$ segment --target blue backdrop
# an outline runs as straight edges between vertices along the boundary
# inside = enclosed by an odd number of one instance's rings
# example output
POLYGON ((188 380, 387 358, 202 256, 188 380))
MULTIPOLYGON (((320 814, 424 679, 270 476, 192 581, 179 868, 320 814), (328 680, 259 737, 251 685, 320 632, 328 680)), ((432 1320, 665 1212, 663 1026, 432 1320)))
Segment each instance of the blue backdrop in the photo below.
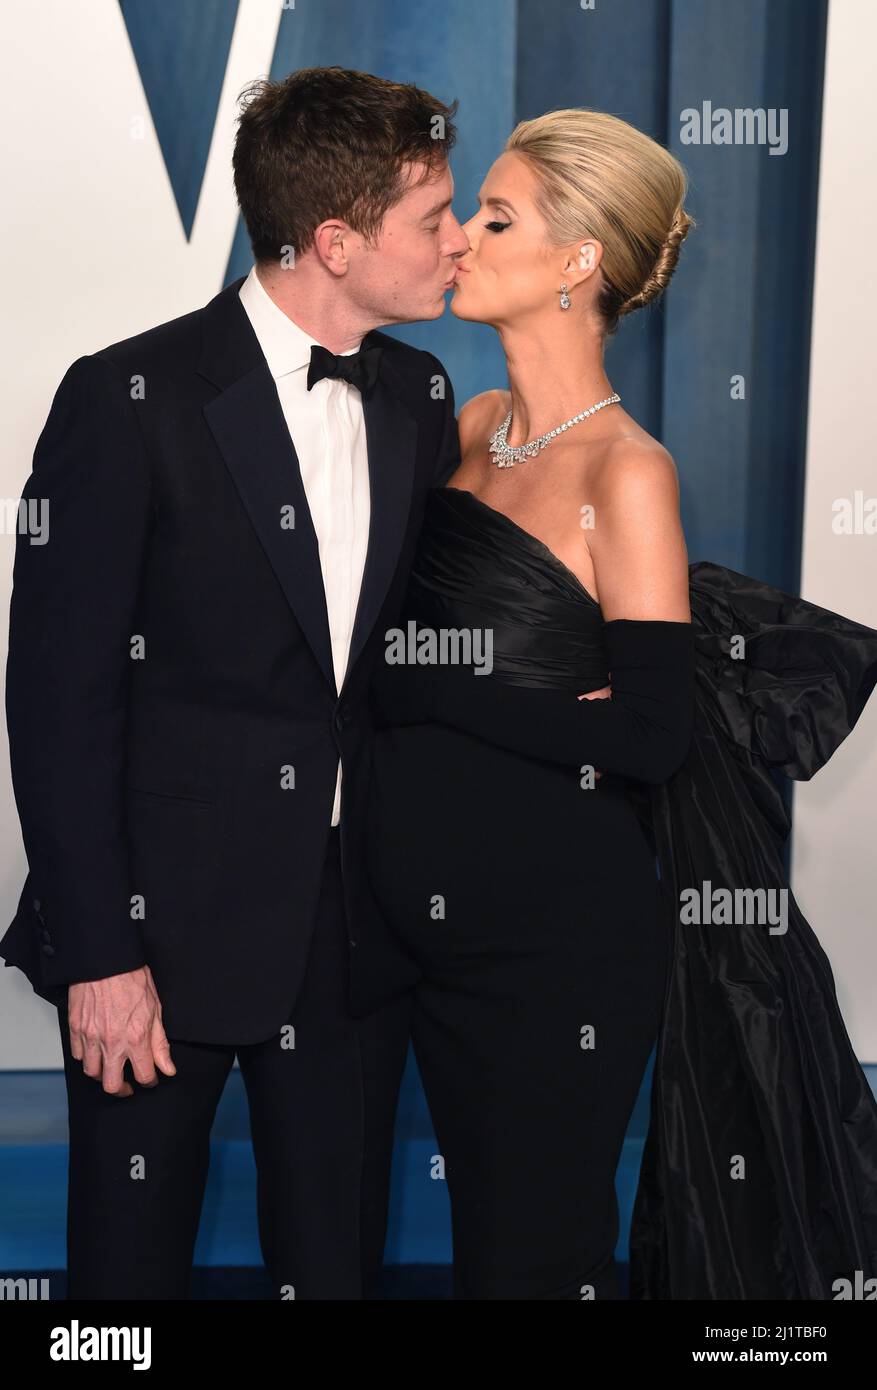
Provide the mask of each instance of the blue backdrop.
MULTIPOLYGON (((799 573, 807 387, 826 0, 808 0, 804 23, 799 0, 602 0, 587 10, 576 0, 445 0, 439 5, 402 0, 298 0, 282 16, 270 75, 276 79, 300 67, 337 64, 419 84, 444 100, 459 99, 459 142, 452 160, 460 221, 473 215, 477 188, 515 123, 553 108, 580 104, 624 117, 669 147, 691 173, 690 208, 698 223, 686 242, 677 275, 662 301, 624 323, 607 359, 610 376, 637 420, 666 444, 679 465, 690 559, 708 558, 795 591, 799 573), (679 113, 709 101, 716 107, 787 109, 790 135, 787 153, 774 157, 764 145, 681 145, 679 113), (746 399, 732 400, 731 377, 744 378, 746 399)), ((185 229, 191 231, 237 8, 236 0, 122 0, 122 9, 185 229)), ((497 339, 489 328, 459 323, 448 311, 441 321, 393 331, 439 354, 451 374, 458 400, 506 382, 497 339)), ((247 272, 252 261, 243 225, 238 227, 225 282, 247 272)))

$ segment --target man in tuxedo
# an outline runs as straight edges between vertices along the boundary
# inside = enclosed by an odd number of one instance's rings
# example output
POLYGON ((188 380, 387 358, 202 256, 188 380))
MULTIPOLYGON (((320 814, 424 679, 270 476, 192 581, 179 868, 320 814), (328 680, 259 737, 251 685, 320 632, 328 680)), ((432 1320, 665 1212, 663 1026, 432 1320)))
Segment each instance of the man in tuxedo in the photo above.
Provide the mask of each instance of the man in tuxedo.
POLYGON ((234 152, 235 188, 253 248, 254 268, 200 309, 75 361, 62 380, 38 444, 23 499, 48 504, 48 543, 17 536, 6 699, 13 779, 30 873, 0 951, 59 1012, 69 1106, 68 1272, 70 1298, 186 1298, 217 1103, 236 1055, 246 1084, 257 1171, 262 1251, 278 1297, 354 1299, 368 1295, 383 1252, 394 1110, 407 1044, 407 990, 417 971, 393 943, 370 898, 361 848, 370 738, 368 681, 399 612, 427 491, 454 472, 460 457, 451 385, 438 359, 375 330, 376 326, 439 318, 466 237, 451 211, 452 108, 412 86, 336 68, 305 70, 246 92, 234 152))

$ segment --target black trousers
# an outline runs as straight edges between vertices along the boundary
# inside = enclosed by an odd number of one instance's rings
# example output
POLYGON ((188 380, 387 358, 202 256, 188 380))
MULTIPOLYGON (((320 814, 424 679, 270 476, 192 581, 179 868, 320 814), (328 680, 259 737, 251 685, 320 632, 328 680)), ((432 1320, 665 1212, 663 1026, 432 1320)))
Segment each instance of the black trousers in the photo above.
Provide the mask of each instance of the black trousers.
POLYGON ((628 1122, 659 1027, 670 957, 654 860, 624 786, 606 776, 599 794, 581 791, 578 779, 435 724, 388 730, 378 738, 367 818, 369 875, 384 917, 422 973, 412 991, 412 1040, 448 1186, 453 1226, 455 1297, 467 1300, 620 1299, 614 1253, 620 1227, 614 1180, 628 1122))
POLYGON ((450 1196, 454 1247, 454 1298, 464 1300, 621 1300, 622 1295, 613 1253, 620 1229, 614 1180, 625 1132, 658 1027, 659 987, 654 981, 651 958, 625 972, 607 971, 595 952, 574 941, 566 953, 534 948, 529 953, 499 952, 452 976, 435 957, 414 992, 412 1042, 442 1156, 450 1196), (595 1051, 581 1050, 581 1025, 593 1022, 599 1043, 595 1051))
POLYGON ((69 1109, 70 1153, 68 1192, 68 1297, 76 1299, 186 1299, 209 1161, 209 1136, 220 1096, 237 1054, 247 1094, 258 1181, 258 1219, 262 1253, 278 1298, 357 1299, 368 1296, 382 1261, 396 1102, 407 1048, 410 1000, 404 996, 361 1020, 347 1012, 348 945, 343 903, 338 831, 331 832, 305 979, 289 1016, 293 1031, 239 1048, 169 1039, 177 1075, 160 1077, 156 1088, 135 1087, 127 1099, 108 1095, 71 1056, 66 1005, 59 1009, 69 1109))

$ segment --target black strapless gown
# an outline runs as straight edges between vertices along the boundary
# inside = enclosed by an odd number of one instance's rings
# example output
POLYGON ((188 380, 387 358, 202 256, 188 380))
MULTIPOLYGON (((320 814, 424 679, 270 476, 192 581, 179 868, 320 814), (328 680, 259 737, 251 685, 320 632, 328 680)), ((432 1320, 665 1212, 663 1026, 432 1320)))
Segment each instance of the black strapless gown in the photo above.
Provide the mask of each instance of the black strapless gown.
MULTIPOLYGON (((631 1236, 631 1297, 643 1299, 828 1299, 837 1278, 877 1278, 877 1107, 842 1023, 829 962, 789 891, 787 933, 769 936, 762 925, 682 925, 678 906, 684 888, 783 888, 782 845, 791 826, 773 772, 806 779, 822 766, 854 725, 877 679, 877 632, 717 565, 702 561, 689 567, 695 663, 695 730, 684 763, 658 786, 606 773, 588 794, 567 769, 492 743, 417 710, 419 676, 403 668, 382 669, 375 684, 376 716, 393 721, 376 736, 370 824, 371 882, 388 921, 421 966, 413 1042, 442 1151, 448 1159, 458 1283, 464 1297, 577 1297, 576 1280, 590 1281, 599 1296, 617 1296, 605 1253, 615 1239, 614 1173, 623 1134, 652 1042, 658 1040, 651 1113, 631 1236), (582 1072, 565 1046, 571 1027, 594 1022, 605 1043, 597 1077, 582 1072), (504 1148, 514 1152, 519 1186, 503 1172, 504 1148), (746 1158, 746 1181, 731 1177, 732 1154, 746 1158), (746 662, 731 657, 731 639, 746 637, 746 662), (410 678, 411 710, 399 689, 410 678)), ((600 605, 543 544, 468 492, 441 487, 430 495, 403 618, 421 627, 493 629, 493 683, 580 693, 608 684, 600 605)), ((441 680, 480 678, 447 669, 441 680)))

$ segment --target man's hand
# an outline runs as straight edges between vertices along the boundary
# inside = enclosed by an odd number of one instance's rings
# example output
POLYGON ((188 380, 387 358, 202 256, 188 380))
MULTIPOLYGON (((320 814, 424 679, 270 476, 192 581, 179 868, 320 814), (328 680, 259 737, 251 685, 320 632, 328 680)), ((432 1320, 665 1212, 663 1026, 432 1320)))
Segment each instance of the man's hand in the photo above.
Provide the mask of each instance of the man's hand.
MULTIPOLYGON (((577 697, 579 699, 594 699, 611 698, 611 684, 598 690, 584 694, 577 697)), ((601 771, 595 770, 595 777, 599 778, 603 775, 601 771)))
POLYGON ((135 1078, 143 1086, 157 1086, 156 1064, 166 1076, 176 1074, 167 1037, 161 1022, 161 1005, 149 966, 101 980, 75 983, 68 986, 68 1014, 71 1049, 74 1058, 83 1062, 84 1073, 95 1079, 101 1079, 106 1092, 120 1096, 130 1096, 134 1089, 123 1077, 125 1061, 130 1059, 135 1078))

